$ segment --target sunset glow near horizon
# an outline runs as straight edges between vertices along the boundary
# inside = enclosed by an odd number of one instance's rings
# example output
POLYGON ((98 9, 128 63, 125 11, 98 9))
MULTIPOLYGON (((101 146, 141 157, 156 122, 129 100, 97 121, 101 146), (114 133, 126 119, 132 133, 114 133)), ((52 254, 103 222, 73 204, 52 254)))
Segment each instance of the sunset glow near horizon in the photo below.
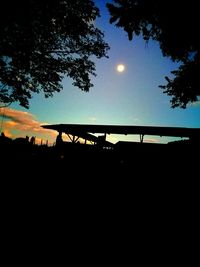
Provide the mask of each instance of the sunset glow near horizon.
MULTIPOLYGON (((63 79, 63 90, 59 93, 55 93, 52 98, 45 98, 43 93, 38 95, 34 94, 28 110, 20 106, 16 103, 12 104, 8 109, 0 110, 1 122, 1 130, 11 137, 34 135, 40 140, 48 140, 53 143, 57 133, 43 129, 39 125, 48 124, 90 124, 113 125, 130 125, 153 126, 187 127, 200 128, 200 102, 190 105, 185 109, 176 108, 172 109, 170 105, 170 98, 157 86, 165 84, 164 76, 171 76, 170 72, 179 66, 168 58, 164 58, 157 42, 151 40, 147 45, 141 37, 134 36, 133 41, 129 41, 125 32, 121 29, 115 27, 109 23, 110 16, 105 5, 106 1, 102 0, 96 0, 95 3, 100 9, 101 17, 96 20, 95 24, 105 35, 105 40, 111 48, 108 52, 109 58, 95 59, 97 77, 92 76, 91 81, 94 85, 88 93, 84 92, 73 86, 70 78, 63 79), (120 63, 124 68, 120 66, 121 72, 116 70, 120 63)), ((108 135, 107 140, 115 143, 120 140, 128 140, 139 141, 139 137, 131 135, 126 136, 108 135)), ((147 136, 144 140, 151 142, 165 142, 164 138, 147 136)))

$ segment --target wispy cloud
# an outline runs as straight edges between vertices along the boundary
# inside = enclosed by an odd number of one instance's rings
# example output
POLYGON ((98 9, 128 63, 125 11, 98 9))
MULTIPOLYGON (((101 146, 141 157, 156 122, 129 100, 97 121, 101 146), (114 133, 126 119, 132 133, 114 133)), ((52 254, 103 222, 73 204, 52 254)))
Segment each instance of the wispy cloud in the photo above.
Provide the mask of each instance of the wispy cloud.
POLYGON ((135 123, 139 123, 141 120, 138 118, 133 118, 133 122, 135 123))
POLYGON ((91 122, 96 122, 97 120, 97 118, 95 117, 90 117, 87 119, 91 122))
POLYGON ((194 107, 200 107, 200 100, 189 104, 189 106, 194 107))
POLYGON ((28 112, 21 111, 9 108, 2 108, 1 110, 0 108, 1 125, 1 129, 5 134, 7 136, 11 138, 21 137, 25 137, 26 135, 31 136, 36 136, 36 140, 37 142, 41 142, 41 140, 47 141, 48 139, 49 144, 55 143, 55 139, 57 134, 55 131, 45 129, 40 126, 48 123, 43 122, 39 122, 36 117, 32 114, 28 112))
POLYGON ((147 143, 158 143, 159 142, 158 139, 152 138, 147 138, 149 139, 145 139, 144 142, 147 143))
POLYGON ((137 125, 142 123, 142 120, 140 118, 132 116, 130 116, 129 120, 131 125, 137 125))

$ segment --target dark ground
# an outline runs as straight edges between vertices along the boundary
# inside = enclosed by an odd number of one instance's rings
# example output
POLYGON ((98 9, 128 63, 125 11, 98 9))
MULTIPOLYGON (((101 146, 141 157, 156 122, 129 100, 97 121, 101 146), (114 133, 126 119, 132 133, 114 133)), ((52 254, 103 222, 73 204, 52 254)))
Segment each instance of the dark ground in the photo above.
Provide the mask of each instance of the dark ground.
POLYGON ((99 176, 105 177, 107 175, 128 175, 128 177, 137 177, 158 175, 162 177, 166 176, 171 177, 177 172, 178 176, 192 175, 197 177, 199 160, 199 145, 195 144, 155 144, 127 143, 116 145, 112 148, 106 149, 97 146, 67 143, 60 147, 53 147, 33 145, 29 143, 11 143, 0 143, 0 158, 1 166, 10 166, 9 168, 11 171, 13 166, 22 171, 28 168, 28 171, 40 170, 51 174, 53 170, 59 173, 62 171, 64 174, 68 173, 80 176, 92 174, 94 177, 99 176))
MULTIPOLYGON (((90 146, 85 147, 81 145, 75 146, 71 144, 59 149, 55 147, 21 145, 17 144, 7 145, 1 146, 1 157, 0 166, 1 172, 0 183, 2 207, 4 220, 11 230, 19 224, 23 229, 31 222, 32 226, 28 231, 35 235, 34 229, 39 229, 43 232, 50 224, 52 228, 56 225, 56 229, 61 237, 64 228, 70 233, 72 228, 79 234, 85 233, 84 241, 87 239, 87 230, 94 236, 104 237, 106 231, 105 242, 111 232, 113 240, 117 240, 119 232, 128 238, 132 232, 140 236, 140 242, 147 239, 150 243, 155 241, 155 232, 158 237, 159 244, 165 241, 176 248, 176 243, 173 243, 176 238, 183 244, 188 236, 195 236, 199 222, 198 216, 199 206, 199 146, 191 145, 154 145, 136 144, 126 147, 119 147, 113 150, 103 150, 99 148, 90 146)), ((46 234, 49 239, 51 231, 46 234)))

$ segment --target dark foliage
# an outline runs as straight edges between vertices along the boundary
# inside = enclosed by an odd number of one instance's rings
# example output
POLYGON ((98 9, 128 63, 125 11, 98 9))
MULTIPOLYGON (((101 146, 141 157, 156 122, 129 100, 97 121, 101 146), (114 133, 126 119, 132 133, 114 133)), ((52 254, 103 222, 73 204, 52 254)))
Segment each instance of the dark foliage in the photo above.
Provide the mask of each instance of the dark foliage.
POLYGON ((7 103, 18 102, 23 106, 29 108, 29 100, 34 93, 44 92, 45 97, 52 96, 54 92, 59 92, 62 88, 62 80, 65 75, 68 76, 74 80, 73 84, 82 90, 88 91, 92 85, 90 79, 90 75, 95 75, 95 65, 91 58, 93 56, 100 58, 105 56, 109 47, 103 40, 103 33, 95 26, 94 22, 99 13, 98 9, 91 0, 59 0, 55 1, 43 0, 7 0, 1 2, 0 31, 0 102, 7 103))
POLYGON ((158 41, 164 56, 170 57, 173 61, 180 62, 180 68, 172 72, 174 79, 170 79, 166 76, 167 84, 160 86, 168 95, 172 96, 171 103, 172 107, 180 107, 185 108, 189 102, 193 102, 197 101, 200 94, 200 86, 198 77, 200 74, 200 47, 199 30, 200 20, 198 2, 194 0, 188 1, 167 0, 163 1, 157 0, 114 0, 113 4, 107 4, 111 17, 110 22, 115 24, 118 27, 122 27, 127 33, 130 41, 134 35, 142 35, 144 40, 148 41, 150 39, 158 41))

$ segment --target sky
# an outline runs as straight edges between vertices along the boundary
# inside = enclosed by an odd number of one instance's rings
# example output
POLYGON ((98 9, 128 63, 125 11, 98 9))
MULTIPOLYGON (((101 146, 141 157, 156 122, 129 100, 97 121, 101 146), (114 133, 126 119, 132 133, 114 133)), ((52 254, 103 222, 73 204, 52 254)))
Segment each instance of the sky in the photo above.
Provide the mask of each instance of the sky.
MULTIPOLYGON (((72 85, 72 80, 68 78, 63 79, 63 90, 59 93, 55 93, 52 98, 45 98, 43 94, 35 94, 30 102, 30 107, 28 110, 15 103, 8 108, 0 109, 0 131, 12 138, 30 136, 36 136, 37 142, 45 142, 54 143, 57 133, 42 128, 41 125, 46 124, 90 124, 158 126, 187 127, 200 128, 200 102, 190 105, 185 109, 178 108, 172 109, 170 103, 170 97, 163 93, 162 89, 157 86, 165 84, 164 76, 171 76, 170 72, 177 68, 177 64, 172 62, 169 58, 163 57, 158 43, 151 40, 148 44, 140 37, 134 37, 132 41, 128 40, 126 32, 109 23, 110 16, 103 0, 95 0, 96 4, 100 9, 101 17, 96 20, 96 25, 105 35, 104 39, 110 46, 108 53, 109 58, 95 59, 97 77, 92 76, 91 80, 94 85, 89 92, 84 92, 72 85), (117 64, 123 64, 125 68, 124 72, 117 72, 117 64)), ((120 140, 139 141, 139 136, 107 136, 107 140, 115 143, 120 140)), ((147 136, 144 140, 147 142, 160 142, 164 143, 170 140, 166 138, 152 137, 147 136)))

